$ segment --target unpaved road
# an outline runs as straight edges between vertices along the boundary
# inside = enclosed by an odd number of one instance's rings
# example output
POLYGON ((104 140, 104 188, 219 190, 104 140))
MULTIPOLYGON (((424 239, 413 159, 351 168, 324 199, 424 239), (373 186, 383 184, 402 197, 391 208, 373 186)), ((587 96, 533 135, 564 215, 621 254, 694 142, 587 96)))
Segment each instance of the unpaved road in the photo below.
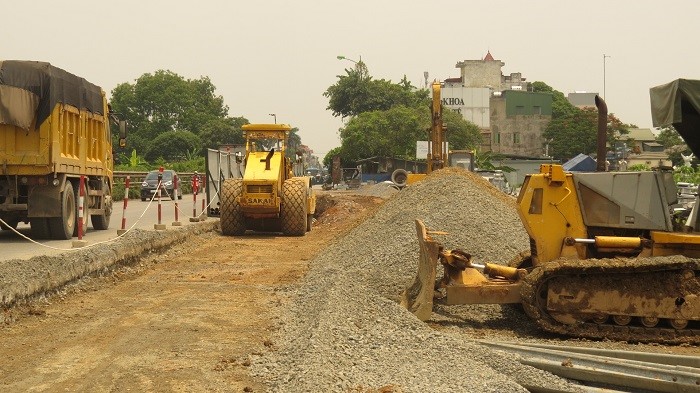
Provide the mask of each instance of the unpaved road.
POLYGON ((379 198, 347 196, 345 202, 328 211, 336 211, 332 219, 321 219, 312 232, 303 237, 287 237, 255 234, 239 238, 222 236, 217 231, 196 236, 160 255, 151 255, 134 266, 117 270, 107 277, 83 279, 57 296, 7 311, 15 322, 0 328, 0 391, 13 392, 36 391, 142 391, 163 392, 232 391, 261 392, 265 386, 250 377, 247 370, 248 356, 275 349, 270 335, 275 327, 276 312, 283 302, 274 290, 302 278, 312 257, 380 204, 379 198))

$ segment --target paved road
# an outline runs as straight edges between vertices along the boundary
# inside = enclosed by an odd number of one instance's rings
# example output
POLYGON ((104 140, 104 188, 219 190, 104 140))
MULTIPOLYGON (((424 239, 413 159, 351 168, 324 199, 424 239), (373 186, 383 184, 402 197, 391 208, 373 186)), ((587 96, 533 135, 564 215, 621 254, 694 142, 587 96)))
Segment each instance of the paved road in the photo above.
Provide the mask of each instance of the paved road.
MULTIPOLYGON (((0 231, 0 260, 17 259, 26 259, 39 255, 53 255, 68 251, 74 251, 73 242, 77 237, 70 240, 36 240, 36 243, 22 236, 31 238, 30 225, 19 223, 17 230, 21 235, 9 230, 0 231)), ((156 199, 151 203, 138 200, 128 200, 126 212, 126 229, 135 228, 151 230, 155 230, 155 226, 158 222, 158 205, 156 199)), ((82 239, 87 243, 86 247, 97 246, 98 243, 118 240, 117 230, 121 229, 123 201, 116 202, 108 230, 94 230, 90 222, 87 230, 82 239)), ((175 201, 164 198, 161 202, 161 217, 160 224, 166 226, 165 230, 175 228, 175 201)), ((183 225, 191 224, 190 219, 193 215, 193 199, 191 193, 178 200, 178 221, 183 225)), ((197 198, 197 215, 202 212, 201 201, 204 195, 200 194, 197 198)), ((208 218, 212 220, 216 218, 208 218)))

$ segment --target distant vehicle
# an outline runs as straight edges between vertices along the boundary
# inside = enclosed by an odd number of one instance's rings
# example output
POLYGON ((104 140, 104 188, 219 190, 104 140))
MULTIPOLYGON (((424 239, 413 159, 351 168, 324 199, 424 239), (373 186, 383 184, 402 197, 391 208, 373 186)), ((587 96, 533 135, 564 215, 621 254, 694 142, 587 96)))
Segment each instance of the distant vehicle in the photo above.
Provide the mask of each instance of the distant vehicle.
MULTIPOLYGON (((141 201, 146 201, 147 199, 151 199, 152 195, 157 192, 159 170, 155 170, 148 173, 141 185, 141 191, 140 193, 141 201)), ((163 170, 161 197, 170 197, 171 200, 175 200, 174 178, 176 178, 180 181, 178 174, 173 170, 163 170)), ((177 195, 178 199, 182 199, 181 185, 178 183, 177 195)))

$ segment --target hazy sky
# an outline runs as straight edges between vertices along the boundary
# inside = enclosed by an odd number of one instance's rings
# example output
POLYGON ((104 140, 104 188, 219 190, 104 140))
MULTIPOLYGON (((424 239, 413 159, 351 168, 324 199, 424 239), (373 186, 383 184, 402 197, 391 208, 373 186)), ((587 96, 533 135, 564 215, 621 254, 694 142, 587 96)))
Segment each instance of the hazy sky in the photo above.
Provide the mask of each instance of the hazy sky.
POLYGON ((428 70, 430 80, 458 77, 457 61, 482 59, 488 49, 496 59, 504 61, 503 74, 519 72, 529 81, 543 81, 565 94, 579 90, 603 93, 603 54, 611 56, 605 60, 605 96, 609 110, 624 122, 651 128, 648 88, 679 78, 700 79, 699 25, 700 0, 649 0, 527 1, 464 0, 458 1, 357 0, 177 1, 97 1, 93 0, 33 1, 0 0, 5 6, 0 58, 45 61, 85 78, 109 92, 119 83, 132 82, 143 74, 166 68, 186 78, 209 77, 225 100, 231 116, 244 116, 252 122, 273 122, 270 113, 276 113, 278 122, 298 127, 303 141, 320 156, 339 144, 338 129, 343 123, 326 110, 328 102, 322 94, 353 63, 336 59, 338 55, 365 62, 372 76, 398 82, 405 74, 417 87, 424 84, 423 72, 428 70))

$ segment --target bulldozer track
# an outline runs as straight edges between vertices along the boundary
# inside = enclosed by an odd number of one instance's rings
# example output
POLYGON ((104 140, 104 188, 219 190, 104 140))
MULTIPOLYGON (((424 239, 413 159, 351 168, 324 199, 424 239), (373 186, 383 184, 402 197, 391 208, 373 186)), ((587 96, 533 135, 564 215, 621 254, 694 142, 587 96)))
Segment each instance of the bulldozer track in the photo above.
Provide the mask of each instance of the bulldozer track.
MULTIPOLYGON (((563 278, 574 284, 578 281, 582 283, 585 278, 589 284, 592 277, 599 278, 603 285, 615 282, 616 278, 623 281, 633 276, 637 285, 631 290, 650 292, 649 288, 654 288, 658 286, 655 280, 662 274, 677 275, 683 272, 692 272, 694 276, 684 288, 685 297, 697 302, 700 295, 700 261, 678 256, 672 257, 660 257, 632 259, 566 260, 561 259, 535 268, 524 280, 521 293, 524 310, 541 328, 549 332, 571 336, 594 339, 605 339, 635 342, 653 342, 667 344, 700 344, 700 322, 690 320, 687 328, 679 329, 661 326, 647 327, 640 324, 621 325, 611 321, 600 323, 579 319, 573 324, 565 324, 555 320, 547 309, 547 291, 549 283, 556 278, 563 278)), ((582 291, 594 291, 595 288, 581 287, 582 291)), ((669 296, 670 292, 658 296, 669 296)))
POLYGON ((307 207, 306 203, 308 190, 303 179, 297 179, 294 178, 286 180, 283 184, 282 191, 283 199, 281 209, 281 221, 282 231, 285 235, 302 236, 306 233, 307 227, 307 207))
POLYGON ((243 182, 239 177, 234 179, 226 179, 223 183, 221 191, 221 208, 220 222, 222 234, 229 236, 234 235, 240 235, 244 234, 246 229, 244 217, 242 213, 240 204, 237 202, 237 198, 242 194, 243 182))

